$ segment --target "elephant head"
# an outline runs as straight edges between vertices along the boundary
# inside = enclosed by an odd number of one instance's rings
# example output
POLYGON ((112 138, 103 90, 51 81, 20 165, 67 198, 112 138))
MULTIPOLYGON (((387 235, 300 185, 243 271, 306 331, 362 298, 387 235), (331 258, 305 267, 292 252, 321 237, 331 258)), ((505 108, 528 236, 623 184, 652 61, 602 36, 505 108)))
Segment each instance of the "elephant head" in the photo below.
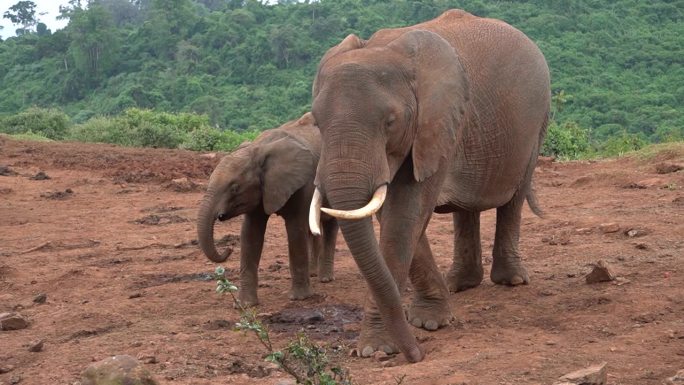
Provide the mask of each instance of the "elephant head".
MULTIPOLYGON (((423 30, 400 29, 380 31, 367 42, 351 34, 322 58, 314 84, 312 111, 322 136, 322 150, 315 183, 317 187, 310 217, 314 223, 318 215, 315 211, 324 200, 332 206, 321 210, 342 220, 340 226, 348 246, 367 281, 385 322, 402 318, 397 288, 382 258, 369 217, 380 208, 394 177, 401 167, 411 167, 414 181, 423 182, 437 172, 451 156, 461 135, 461 122, 468 100, 468 83, 458 55, 449 43, 437 34, 423 30)), ((412 334, 398 323, 386 325, 386 329, 410 361, 422 358, 412 334)))
POLYGON ((294 193, 312 180, 318 158, 304 142, 277 129, 263 133, 255 142, 242 146, 232 153, 224 157, 210 176, 208 187, 199 211, 197 224, 199 245, 207 257, 214 262, 222 262, 230 255, 230 250, 221 254, 216 250, 213 233, 215 220, 224 221, 255 210, 262 210, 267 216, 280 210, 290 197, 294 193))

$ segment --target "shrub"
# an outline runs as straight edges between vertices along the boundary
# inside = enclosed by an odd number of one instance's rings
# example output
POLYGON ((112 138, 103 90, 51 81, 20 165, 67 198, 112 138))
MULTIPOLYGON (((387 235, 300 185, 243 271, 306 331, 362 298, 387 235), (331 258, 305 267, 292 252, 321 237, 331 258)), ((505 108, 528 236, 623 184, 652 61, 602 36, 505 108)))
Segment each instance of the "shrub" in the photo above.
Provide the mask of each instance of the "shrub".
POLYGON ((558 158, 569 159, 576 159, 588 153, 590 148, 589 143, 588 130, 581 128, 576 122, 566 122, 560 125, 552 120, 548 128, 546 137, 541 150, 541 154, 547 156, 554 156, 558 158))
POLYGON ((628 133, 624 131, 623 132, 606 140, 600 147, 600 154, 606 156, 620 156, 628 152, 638 150, 644 147, 648 144, 647 140, 641 135, 628 133))
POLYGON ((0 132, 11 134, 33 133, 51 139, 56 140, 64 138, 70 125, 70 121, 68 116, 60 110, 32 107, 15 115, 9 116, 3 119, 0 123, 0 132))

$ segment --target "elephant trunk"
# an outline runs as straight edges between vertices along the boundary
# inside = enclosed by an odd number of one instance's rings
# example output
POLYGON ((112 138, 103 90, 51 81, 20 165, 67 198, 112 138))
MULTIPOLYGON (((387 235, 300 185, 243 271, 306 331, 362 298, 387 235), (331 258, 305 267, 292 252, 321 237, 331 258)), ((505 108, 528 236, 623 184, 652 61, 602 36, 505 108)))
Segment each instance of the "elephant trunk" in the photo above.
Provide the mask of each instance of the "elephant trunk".
MULTIPOLYGON (((399 349, 411 363, 421 361, 424 356, 409 328, 402 306, 398 287, 382 255, 374 233, 371 216, 360 219, 339 219, 339 225, 346 242, 356 262, 368 285, 374 300, 377 305, 386 329, 399 349)), ((345 183, 329 183, 325 185, 326 196, 332 207, 336 209, 347 210, 365 206, 369 200, 369 190, 362 187, 355 188, 346 177, 345 183)), ((367 186, 367 180, 356 185, 367 186)))
POLYGON ((197 218, 197 222, 198 242, 202 251, 212 262, 219 263, 224 262, 232 252, 232 248, 228 248, 222 255, 217 251, 214 238, 214 225, 216 220, 215 211, 215 200, 214 195, 209 189, 201 205, 197 218))

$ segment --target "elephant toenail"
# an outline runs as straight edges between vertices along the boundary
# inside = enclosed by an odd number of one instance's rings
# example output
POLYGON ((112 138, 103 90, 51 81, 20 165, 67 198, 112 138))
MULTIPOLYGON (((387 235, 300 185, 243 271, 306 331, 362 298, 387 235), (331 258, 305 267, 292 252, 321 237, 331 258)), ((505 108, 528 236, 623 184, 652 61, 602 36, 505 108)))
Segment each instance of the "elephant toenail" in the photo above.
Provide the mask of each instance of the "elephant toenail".
POLYGON ((373 347, 369 346, 365 346, 367 347, 364 347, 361 353, 361 356, 364 357, 370 357, 374 352, 374 351, 373 347))
POLYGON ((428 321, 427 321, 424 326, 426 330, 433 331, 438 329, 438 325, 436 321, 432 320, 428 321))
POLYGON ((394 353, 394 349, 387 345, 382 345, 380 348, 380 350, 384 351, 386 354, 390 354, 394 353))
POLYGON ((422 320, 419 318, 415 318, 411 320, 411 324, 415 327, 416 327, 420 328, 422 325, 422 320))
POLYGON ((512 285, 516 286, 521 284, 525 282, 524 281, 521 276, 514 276, 511 280, 511 285, 512 285))

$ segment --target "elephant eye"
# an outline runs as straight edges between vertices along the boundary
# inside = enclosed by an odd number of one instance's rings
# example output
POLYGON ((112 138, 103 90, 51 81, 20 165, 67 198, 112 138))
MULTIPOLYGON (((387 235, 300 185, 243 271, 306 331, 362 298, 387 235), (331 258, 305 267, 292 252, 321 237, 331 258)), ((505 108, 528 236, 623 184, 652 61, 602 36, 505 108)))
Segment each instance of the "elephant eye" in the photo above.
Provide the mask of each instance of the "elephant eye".
POLYGON ((384 126, 389 127, 395 122, 396 118, 394 114, 390 114, 387 119, 384 126))
POLYGON ((229 191, 233 194, 237 193, 239 189, 239 187, 237 183, 232 183, 229 187, 229 191))

